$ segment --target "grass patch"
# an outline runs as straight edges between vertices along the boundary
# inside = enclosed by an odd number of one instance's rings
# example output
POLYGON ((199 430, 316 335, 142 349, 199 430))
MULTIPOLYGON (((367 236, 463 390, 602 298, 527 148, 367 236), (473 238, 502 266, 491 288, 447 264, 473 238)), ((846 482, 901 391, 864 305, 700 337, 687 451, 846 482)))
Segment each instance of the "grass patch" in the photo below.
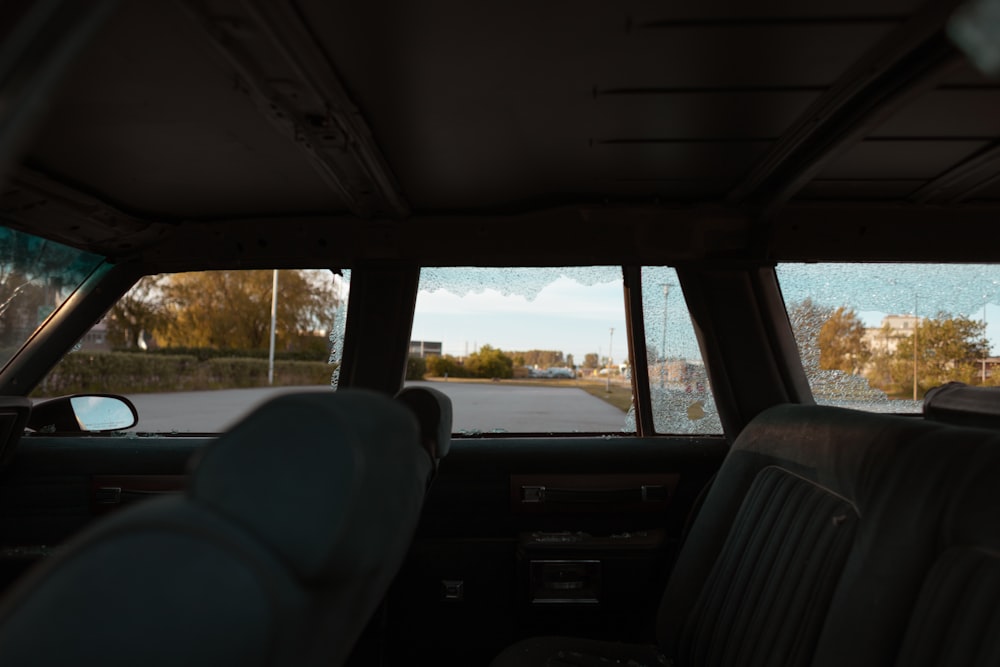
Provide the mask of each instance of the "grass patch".
POLYGON ((577 386, 593 396, 603 399, 612 405, 627 413, 633 403, 632 390, 630 386, 623 386, 612 384, 610 388, 610 393, 607 392, 607 388, 604 383, 580 382, 577 386))
MULTIPOLYGON (((632 390, 630 385, 612 383, 608 392, 607 383, 603 380, 594 380, 551 378, 544 379, 503 379, 499 383, 509 386, 521 386, 570 387, 582 389, 589 394, 605 401, 624 412, 628 412, 632 405, 632 390)), ((446 380, 439 377, 426 377, 425 380, 433 382, 478 383, 493 383, 492 379, 472 378, 450 378, 446 380)))

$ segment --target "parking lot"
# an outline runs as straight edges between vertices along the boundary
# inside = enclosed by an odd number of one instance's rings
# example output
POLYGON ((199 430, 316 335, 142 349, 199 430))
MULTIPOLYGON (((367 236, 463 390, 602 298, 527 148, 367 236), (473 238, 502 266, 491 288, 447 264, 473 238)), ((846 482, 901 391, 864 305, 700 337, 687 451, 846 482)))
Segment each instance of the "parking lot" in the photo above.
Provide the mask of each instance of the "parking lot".
MULTIPOLYGON (((447 382, 420 382, 407 384, 432 386, 442 391, 452 399, 454 408, 454 431, 459 432, 620 432, 626 416, 621 410, 574 387, 524 386, 502 383, 471 383, 451 381, 447 382)), ((303 390, 320 390, 324 387, 281 387, 130 395, 139 413, 139 423, 133 430, 143 432, 174 432, 209 433, 222 431, 255 406, 275 395, 303 390)))

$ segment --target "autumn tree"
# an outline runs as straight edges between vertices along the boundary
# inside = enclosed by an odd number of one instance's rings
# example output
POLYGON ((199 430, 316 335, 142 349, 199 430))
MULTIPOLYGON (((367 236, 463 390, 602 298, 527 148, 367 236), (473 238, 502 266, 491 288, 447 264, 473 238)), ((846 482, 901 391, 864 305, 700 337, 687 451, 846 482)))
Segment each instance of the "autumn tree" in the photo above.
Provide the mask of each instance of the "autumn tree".
POLYGON ((933 387, 950 381, 975 382, 979 373, 981 360, 988 354, 984 334, 984 323, 963 316, 953 317, 946 313, 939 313, 936 318, 922 320, 915 328, 915 336, 900 338, 892 355, 891 373, 897 392, 913 380, 914 343, 916 339, 917 375, 918 390, 921 394, 933 387))
POLYGON ((599 361, 598 354, 594 353, 586 353, 584 357, 584 361, 582 367, 586 369, 595 369, 599 367, 599 361))
MULTIPOLYGON (((273 271, 268 270, 249 270, 245 271, 214 271, 171 275, 161 287, 165 313, 164 323, 157 329, 157 334, 167 346, 254 350, 267 348, 269 341, 273 271)), ((325 339, 325 332, 331 326, 336 306, 332 281, 302 271, 284 270, 279 273, 276 332, 277 347, 289 350, 299 349, 313 339, 325 339)))
POLYGON ((816 342, 819 349, 819 367, 824 370, 839 370, 849 374, 859 374, 871 356, 864 339, 865 327, 854 310, 841 306, 833 311, 818 331, 816 342))
POLYGON ((167 315, 160 286, 165 279, 161 276, 147 276, 142 279, 112 307, 107 320, 108 339, 113 347, 141 348, 144 334, 151 334, 165 325, 167 315))
POLYGON ((18 346, 93 269, 97 261, 95 257, 53 242, 9 229, 0 229, 0 347, 18 346))
POLYGON ((832 308, 826 307, 814 303, 808 298, 788 308, 788 314, 803 365, 808 372, 817 370, 821 367, 819 337, 821 329, 834 312, 832 308))

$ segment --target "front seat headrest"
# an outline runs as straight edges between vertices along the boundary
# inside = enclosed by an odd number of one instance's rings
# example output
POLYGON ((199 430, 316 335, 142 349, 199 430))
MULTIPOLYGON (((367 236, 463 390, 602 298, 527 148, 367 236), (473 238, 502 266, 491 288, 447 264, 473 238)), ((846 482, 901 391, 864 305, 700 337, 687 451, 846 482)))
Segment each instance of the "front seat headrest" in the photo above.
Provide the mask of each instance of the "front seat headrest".
POLYGON ((422 443, 434 460, 442 459, 449 453, 453 418, 451 400, 441 391, 426 387, 406 387, 396 395, 396 399, 410 408, 416 416, 420 427, 422 443))
MULTIPOLYGON (((418 513, 431 468, 419 445, 418 426, 412 412, 385 395, 360 390, 322 391, 280 396, 265 403, 223 435, 206 450, 195 471, 188 492, 195 499, 238 524, 276 551, 304 581, 351 576, 368 567, 369 561, 394 548, 395 532, 386 529, 383 536, 375 527, 393 525, 409 513, 418 513)), ((397 539, 409 540, 408 533, 397 539)))

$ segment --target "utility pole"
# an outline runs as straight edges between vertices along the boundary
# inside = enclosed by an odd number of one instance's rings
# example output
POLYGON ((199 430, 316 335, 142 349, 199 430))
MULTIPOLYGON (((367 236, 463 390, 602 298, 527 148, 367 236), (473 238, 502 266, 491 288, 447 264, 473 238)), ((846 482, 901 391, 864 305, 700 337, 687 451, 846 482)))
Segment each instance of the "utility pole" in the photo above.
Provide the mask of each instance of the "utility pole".
POLYGON ((667 370, 666 366, 667 362, 666 340, 668 316, 667 310, 668 302, 668 295, 672 284, 662 284, 664 300, 663 329, 662 334, 660 355, 662 359, 661 362, 660 372, 661 388, 664 388, 667 370))
POLYGON ((984 387, 986 383, 986 373, 987 359, 990 353, 988 338, 986 331, 987 320, 986 317, 986 310, 988 302, 988 297, 984 297, 983 325, 984 337, 984 356, 982 362, 982 372, 981 383, 984 387))
POLYGON ((612 367, 613 361, 612 355, 613 343, 613 336, 614 330, 613 326, 610 330, 609 349, 607 373, 606 388, 606 392, 610 394, 610 388, 612 367))
POLYGON ((273 386, 274 370, 275 344, 276 319, 277 311, 278 277, 278 271, 276 268, 273 272, 271 314, 268 378, 268 384, 273 386))

